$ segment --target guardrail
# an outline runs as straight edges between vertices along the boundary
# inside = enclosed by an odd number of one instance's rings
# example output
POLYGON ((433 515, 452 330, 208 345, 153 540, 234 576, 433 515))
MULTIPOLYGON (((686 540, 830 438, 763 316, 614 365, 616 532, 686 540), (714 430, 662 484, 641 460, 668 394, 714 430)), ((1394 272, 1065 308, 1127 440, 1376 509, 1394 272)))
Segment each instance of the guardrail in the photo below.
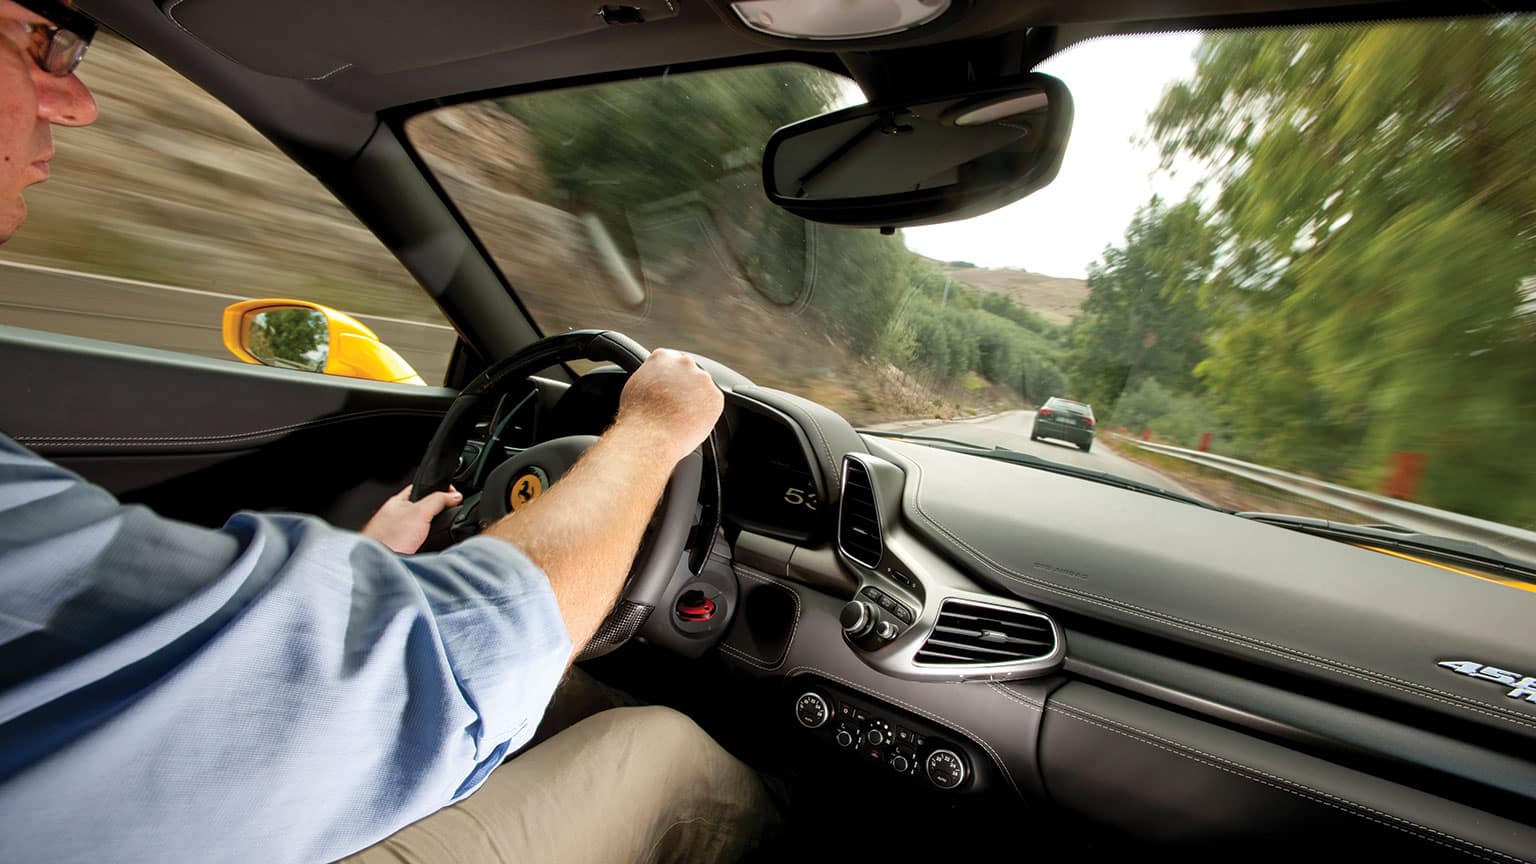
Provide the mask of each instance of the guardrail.
POLYGON ((1383 496, 1301 475, 1214 454, 1120 436, 1124 441, 1149 451, 1180 459, 1342 510, 1368 517, 1371 521, 1387 523, 1418 532, 1456 538, 1479 543, 1509 555, 1536 561, 1536 533, 1490 521, 1383 496))

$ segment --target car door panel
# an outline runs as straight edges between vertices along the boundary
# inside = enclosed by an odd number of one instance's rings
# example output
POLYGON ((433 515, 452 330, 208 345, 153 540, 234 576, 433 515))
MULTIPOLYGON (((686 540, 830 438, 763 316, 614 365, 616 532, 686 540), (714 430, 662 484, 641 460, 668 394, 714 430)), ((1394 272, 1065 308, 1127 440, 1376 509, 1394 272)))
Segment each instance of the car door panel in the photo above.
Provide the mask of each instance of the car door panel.
POLYGON ((144 504, 169 517, 215 526, 239 509, 312 512, 345 527, 358 527, 381 501, 407 482, 426 443, 456 393, 445 388, 398 385, 275 369, 0 326, 0 365, 13 372, 0 380, 0 432, 113 492, 126 502, 144 504))

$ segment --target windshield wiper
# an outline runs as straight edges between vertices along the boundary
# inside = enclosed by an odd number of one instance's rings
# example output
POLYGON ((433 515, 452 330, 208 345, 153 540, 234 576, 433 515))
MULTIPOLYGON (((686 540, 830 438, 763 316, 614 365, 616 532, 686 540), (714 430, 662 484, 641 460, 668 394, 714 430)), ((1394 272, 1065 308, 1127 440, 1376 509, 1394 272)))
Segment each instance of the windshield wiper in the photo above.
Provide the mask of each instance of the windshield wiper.
POLYGON ((1318 536, 1356 544, 1367 544, 1409 554, 1415 554, 1447 563, 1457 563, 1528 582, 1536 582, 1536 570, 1531 563, 1510 556, 1478 543, 1439 535, 1425 534, 1391 526, 1353 524, 1287 514, 1256 512, 1237 512, 1236 516, 1318 536))
POLYGON ((1082 468, 1052 461, 1030 454, 1002 447, 988 447, 936 436, 912 435, 865 429, 860 429, 861 433, 902 440, 948 445, 945 449, 959 449, 982 457, 995 459, 1138 492, 1226 513, 1231 511, 1194 497, 1106 472, 1082 468))

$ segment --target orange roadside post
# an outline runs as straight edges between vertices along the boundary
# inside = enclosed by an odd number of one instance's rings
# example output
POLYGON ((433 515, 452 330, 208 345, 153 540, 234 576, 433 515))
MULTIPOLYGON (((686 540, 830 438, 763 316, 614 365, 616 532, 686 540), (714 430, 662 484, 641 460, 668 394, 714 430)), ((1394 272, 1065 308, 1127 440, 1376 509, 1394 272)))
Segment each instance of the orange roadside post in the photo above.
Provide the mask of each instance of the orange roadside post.
POLYGON ((1422 453, 1397 451, 1390 454, 1388 469, 1383 485, 1383 494, 1389 497, 1405 500, 1413 500, 1417 497, 1427 459, 1422 453))

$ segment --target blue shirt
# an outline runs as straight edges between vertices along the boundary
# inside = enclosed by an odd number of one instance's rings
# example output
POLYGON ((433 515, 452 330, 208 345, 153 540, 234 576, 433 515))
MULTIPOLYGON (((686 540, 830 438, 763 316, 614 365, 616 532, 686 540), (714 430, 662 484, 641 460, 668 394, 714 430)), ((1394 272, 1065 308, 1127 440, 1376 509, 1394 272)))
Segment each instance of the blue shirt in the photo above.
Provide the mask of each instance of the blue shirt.
POLYGON ((160 518, 142 507, 121 505, 113 496, 0 436, 0 861, 326 861, 357 851, 475 790, 504 757, 530 738, 565 668, 572 648, 546 576, 512 545, 490 538, 475 538, 440 554, 402 557, 369 539, 300 515, 237 514, 218 532, 160 518))

